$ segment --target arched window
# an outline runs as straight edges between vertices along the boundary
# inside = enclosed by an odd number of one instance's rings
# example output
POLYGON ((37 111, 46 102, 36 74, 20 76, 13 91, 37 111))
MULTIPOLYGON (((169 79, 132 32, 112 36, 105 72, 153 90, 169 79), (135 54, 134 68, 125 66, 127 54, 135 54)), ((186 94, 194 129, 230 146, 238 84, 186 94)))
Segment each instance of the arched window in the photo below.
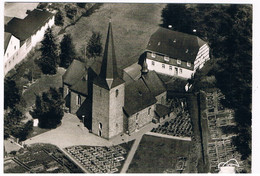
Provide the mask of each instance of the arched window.
POLYGON ((102 123, 99 123, 99 129, 102 130, 102 123))
POLYGON ((119 91, 120 90, 116 89, 116 92, 115 96, 117 97, 119 93, 119 91))
POLYGON ((77 97, 77 105, 81 105, 81 96, 79 94, 77 97))
POLYGON ((139 113, 136 114, 136 120, 135 118, 136 122, 138 119, 139 113))
POLYGON ((148 115, 150 115, 151 108, 152 107, 148 108, 148 115))

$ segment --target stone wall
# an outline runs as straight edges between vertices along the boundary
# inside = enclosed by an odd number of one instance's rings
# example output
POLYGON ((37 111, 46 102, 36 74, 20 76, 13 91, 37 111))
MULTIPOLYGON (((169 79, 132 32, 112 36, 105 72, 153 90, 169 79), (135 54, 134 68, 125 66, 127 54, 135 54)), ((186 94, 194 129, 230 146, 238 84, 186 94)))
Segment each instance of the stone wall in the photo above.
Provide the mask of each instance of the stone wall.
POLYGON ((132 133, 141 128, 147 124, 151 122, 152 122, 152 120, 155 115, 154 113, 155 109, 155 104, 153 105, 148 107, 142 110, 137 113, 134 114, 129 117, 128 118, 128 129, 129 133, 132 133), (148 111, 150 111, 150 115, 149 113, 148 111))

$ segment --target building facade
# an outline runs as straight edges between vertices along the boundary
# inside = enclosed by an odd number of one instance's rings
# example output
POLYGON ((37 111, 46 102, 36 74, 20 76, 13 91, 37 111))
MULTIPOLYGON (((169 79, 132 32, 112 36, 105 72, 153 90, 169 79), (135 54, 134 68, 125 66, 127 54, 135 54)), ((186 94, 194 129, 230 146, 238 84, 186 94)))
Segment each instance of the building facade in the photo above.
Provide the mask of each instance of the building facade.
POLYGON ((52 27, 54 24, 54 14, 47 11, 37 10, 39 9, 35 9, 29 12, 27 16, 23 20, 15 17, 10 20, 5 26, 5 39, 4 44, 5 42, 4 61, 5 65, 4 66, 4 74, 13 69, 16 64, 20 63, 35 46, 39 42, 43 39, 45 31, 48 27, 52 27), (12 37, 8 37, 9 33, 12 37))
POLYGON ((149 42, 145 53, 146 57, 145 61, 146 61, 149 70, 153 70, 159 73, 167 75, 179 77, 187 79, 192 77, 197 69, 201 69, 204 65, 206 61, 210 60, 209 53, 209 48, 208 44, 196 36, 174 31, 164 28, 160 27, 151 37, 149 42))

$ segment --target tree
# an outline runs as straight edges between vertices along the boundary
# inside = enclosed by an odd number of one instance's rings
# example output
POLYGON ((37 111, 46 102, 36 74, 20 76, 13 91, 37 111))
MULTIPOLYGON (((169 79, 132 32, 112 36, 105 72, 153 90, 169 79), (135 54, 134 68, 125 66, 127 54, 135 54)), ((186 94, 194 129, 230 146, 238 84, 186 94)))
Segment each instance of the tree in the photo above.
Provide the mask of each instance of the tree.
POLYGON ((61 90, 57 90, 54 88, 50 88, 48 92, 43 92, 41 96, 37 96, 36 99, 35 107, 34 112, 34 118, 40 119, 39 120, 39 126, 43 128, 54 128, 61 123, 62 118, 64 114, 63 107, 64 102, 62 96, 62 92, 61 90))
POLYGON ((76 56, 75 51, 74 44, 73 46, 72 40, 70 35, 68 34, 69 35, 64 35, 64 36, 60 44, 60 52, 61 50, 60 57, 60 66, 66 68, 68 68, 71 63, 76 56))
POLYGON ((83 8, 85 8, 86 4, 87 3, 76 3, 78 7, 83 8))
POLYGON ((100 32, 92 32, 92 35, 87 45, 86 50, 86 56, 88 57, 92 57, 94 58, 98 56, 101 56, 102 50, 103 50, 101 41, 102 35, 101 36, 100 32))
POLYGON ((41 53, 41 56, 39 60, 39 66, 44 74, 56 74, 57 70, 57 65, 59 64, 59 60, 57 54, 57 46, 55 42, 55 39, 52 32, 51 28, 48 27, 44 35, 44 39, 41 42, 42 45, 40 49, 41 53))
POLYGON ((6 113, 4 116, 4 137, 5 139, 9 137, 9 136, 14 134, 17 129, 17 127, 19 127, 21 123, 22 118, 23 120, 23 115, 21 111, 17 108, 12 108, 10 112, 6 113))
POLYGON ((4 84, 4 108, 5 110, 9 108, 13 108, 16 104, 18 104, 21 98, 21 96, 19 92, 19 90, 16 85, 16 82, 9 77, 7 77, 6 79, 5 77, 4 84))
POLYGON ((71 19, 75 19, 73 18, 75 17, 77 13, 77 9, 76 6, 75 6, 71 4, 66 4, 68 5, 65 5, 66 16, 71 19))
POLYGON ((55 15, 55 25, 59 26, 63 26, 64 24, 64 18, 63 13, 59 10, 55 15))

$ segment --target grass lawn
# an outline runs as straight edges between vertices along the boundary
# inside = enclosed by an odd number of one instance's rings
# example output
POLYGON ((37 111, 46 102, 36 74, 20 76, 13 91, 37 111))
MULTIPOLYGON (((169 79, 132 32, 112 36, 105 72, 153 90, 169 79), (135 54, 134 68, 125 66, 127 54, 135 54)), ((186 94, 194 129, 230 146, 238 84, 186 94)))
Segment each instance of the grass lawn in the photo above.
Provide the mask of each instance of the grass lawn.
POLYGON ((23 95, 22 95, 26 102, 27 106, 28 107, 32 106, 35 102, 35 97, 41 93, 49 90, 50 86, 51 87, 59 88, 62 87, 62 75, 64 74, 65 70, 61 68, 59 68, 57 74, 53 75, 44 75, 42 74, 41 78, 40 78, 25 91, 23 95))
POLYGON ((48 131, 52 129, 46 129, 37 127, 33 127, 33 129, 31 133, 27 136, 27 139, 31 138, 38 135, 48 131))
POLYGON ((76 49, 80 52, 89 39, 92 34, 92 31, 100 32, 102 35, 102 42, 104 46, 107 33, 109 19, 110 15, 112 19, 113 34, 118 66, 120 67, 124 67, 138 61, 139 56, 142 54, 146 47, 150 37, 157 29, 159 24, 161 23, 161 12, 166 4, 137 4, 119 3, 121 4, 106 3, 101 6, 95 13, 88 17, 83 17, 73 26, 67 28, 65 32, 72 35, 73 40, 76 49))
POLYGON ((178 173, 175 169, 176 167, 178 157, 186 157, 187 166, 183 173, 189 173, 190 158, 189 158, 191 146, 191 142, 189 141, 176 140, 172 139, 157 137, 148 135, 144 135, 141 141, 132 161, 127 172, 130 173, 163 173, 167 169, 172 169, 178 173))

